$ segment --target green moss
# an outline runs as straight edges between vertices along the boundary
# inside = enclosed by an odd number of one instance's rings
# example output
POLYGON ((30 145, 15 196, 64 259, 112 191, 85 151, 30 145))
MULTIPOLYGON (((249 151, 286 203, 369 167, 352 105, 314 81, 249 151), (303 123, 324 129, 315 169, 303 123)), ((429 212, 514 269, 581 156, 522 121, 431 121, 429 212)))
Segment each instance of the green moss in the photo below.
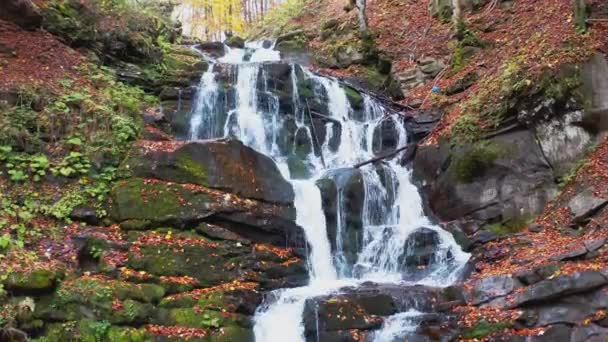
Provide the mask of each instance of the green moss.
POLYGON ((197 279, 202 286, 211 286, 226 282, 231 281, 236 277, 239 261, 235 260, 235 268, 226 269, 226 255, 231 255, 237 251, 226 248, 218 248, 212 245, 193 245, 179 246, 178 252, 174 246, 167 245, 141 246, 139 254, 132 253, 129 255, 128 264, 131 268, 138 270, 143 270, 151 274, 159 276, 189 276, 197 279))
POLYGON ((354 109, 359 109, 363 108, 363 98, 359 92, 352 88, 347 86, 344 87, 345 93, 351 105, 354 109))
POLYGON ((488 336, 492 334, 512 327, 514 323, 510 322, 490 323, 486 321, 482 321, 464 331, 462 337, 469 339, 480 339, 488 336))
POLYGON ((127 327, 113 326, 109 328, 107 335, 107 342, 139 342, 152 341, 153 337, 143 329, 139 329, 127 327))
POLYGON ((213 334, 209 337, 210 342, 249 342, 255 340, 255 337, 251 329, 247 329, 235 326, 230 326, 222 329, 220 331, 213 334))
POLYGON ((9 274, 5 282, 7 288, 9 288, 24 291, 41 291, 50 289, 54 287, 59 275, 56 271, 39 269, 27 273, 17 272, 9 274))
POLYGON ((226 38, 225 44, 231 47, 242 48, 244 48, 245 42, 243 38, 236 36, 232 36, 227 39, 226 38))
POLYGON ((189 190, 177 184, 160 182, 146 182, 142 179, 136 178, 132 178, 115 185, 112 194, 114 209, 114 215, 118 221, 134 220, 149 221, 151 225, 155 225, 159 226, 166 222, 181 218, 187 219, 193 217, 212 200, 206 194, 189 190))
POLYGON ((493 166, 494 162, 503 152, 496 144, 487 142, 480 142, 473 145, 473 147, 453 157, 454 159, 451 164, 449 170, 458 180, 467 183, 471 182, 476 178, 483 175, 489 168, 493 166))
POLYGON ((495 223, 485 226, 486 229, 500 236, 503 236, 515 234, 521 231, 530 221, 532 217, 519 217, 503 222, 495 223))
POLYGON ((182 170, 196 179, 196 184, 207 185, 207 169, 200 163, 194 161, 189 153, 179 153, 177 156, 177 165, 180 170, 182 170))

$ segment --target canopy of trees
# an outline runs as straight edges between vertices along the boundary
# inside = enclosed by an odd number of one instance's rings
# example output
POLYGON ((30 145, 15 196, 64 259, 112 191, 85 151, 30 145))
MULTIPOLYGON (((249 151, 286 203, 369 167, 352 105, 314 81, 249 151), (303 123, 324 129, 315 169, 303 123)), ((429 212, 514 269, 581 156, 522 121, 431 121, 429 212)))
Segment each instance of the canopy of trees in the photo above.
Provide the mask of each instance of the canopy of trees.
POLYGON ((240 34, 245 32, 250 24, 263 19, 265 14, 276 5, 282 2, 281 0, 184 0, 184 4, 180 6, 178 15, 184 24, 184 28, 189 34, 209 40, 222 40, 226 34, 240 34))

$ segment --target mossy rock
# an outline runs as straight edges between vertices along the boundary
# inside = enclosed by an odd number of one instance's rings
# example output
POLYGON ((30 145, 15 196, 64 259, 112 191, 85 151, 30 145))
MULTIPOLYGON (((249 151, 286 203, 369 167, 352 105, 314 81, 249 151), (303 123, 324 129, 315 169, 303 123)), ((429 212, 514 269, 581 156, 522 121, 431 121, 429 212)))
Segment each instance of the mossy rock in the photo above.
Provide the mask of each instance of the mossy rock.
POLYGON ((154 341, 154 337, 143 329, 127 327, 115 326, 106 321, 97 321, 84 319, 80 321, 73 321, 62 323, 53 323, 48 326, 46 332, 43 336, 50 342, 76 341, 85 342, 97 342, 101 341, 108 342, 149 342, 154 341))
POLYGON ((117 282, 113 287, 114 294, 118 299, 123 300, 129 298, 137 300, 142 302, 149 303, 156 303, 160 301, 165 295, 165 291, 163 287, 155 284, 135 284, 127 282, 117 282))
POLYGON ((180 246, 177 248, 170 245, 152 246, 142 246, 138 253, 129 253, 128 265, 132 268, 138 270, 142 270, 158 276, 189 276, 197 279, 202 286, 211 286, 230 281, 236 278, 238 269, 237 265, 229 266, 230 256, 238 255, 242 255, 248 252, 244 247, 235 247, 225 248, 228 246, 216 247, 211 245, 191 246, 180 246))
POLYGON ((57 282, 62 276, 62 272, 58 271, 43 269, 38 269, 27 272, 14 272, 10 274, 4 282, 5 287, 12 292, 31 294, 41 293, 51 291, 56 286, 57 282))
POLYGON ((231 36, 223 43, 227 45, 228 46, 234 48, 241 48, 241 49, 245 47, 245 40, 242 38, 238 36, 231 36))
POLYGON ((353 109, 359 110, 358 109, 363 109, 363 103, 364 101, 362 96, 359 92, 352 88, 345 85, 344 90, 346 95, 353 109))
POLYGON ((255 342, 255 335, 251 329, 234 326, 229 326, 219 330, 221 331, 213 332, 209 338, 210 342, 255 342))
MULTIPOLYGON (((226 140, 198 141, 186 143, 174 150, 167 151, 159 150, 147 150, 142 147, 137 147, 132 150, 121 168, 130 171, 135 177, 152 178, 172 182, 192 184, 228 191, 240 196, 274 203, 289 204, 293 202, 293 190, 291 186, 282 176, 272 159, 256 151, 237 140, 227 139, 226 140)), ((142 217, 129 217, 143 219, 142 217)))
POLYGON ((160 311, 157 319, 159 324, 172 326, 176 325, 200 329, 217 329, 230 326, 238 326, 245 327, 252 326, 249 317, 238 314, 228 314, 224 312, 213 310, 204 310, 192 308, 174 308, 160 311))
POLYGON ((107 342, 144 342, 153 340, 153 336, 149 334, 146 330, 128 327, 111 326, 107 333, 107 342))
POLYGON ((483 141, 454 153, 451 163, 448 170, 457 180, 465 183, 469 183, 479 177, 484 175, 488 169, 492 167, 497 159, 503 155, 506 151, 498 145, 494 143, 483 141))
POLYGON ((112 310, 108 318, 108 319, 112 324, 131 325, 150 323, 156 314, 156 310, 154 306, 147 303, 142 303, 128 299, 121 303, 121 308, 112 310))
POLYGON ((509 321, 505 322, 494 323, 490 323, 486 321, 482 321, 467 329, 463 332, 462 337, 469 339, 481 339, 490 335, 493 333, 508 329, 512 327, 513 323, 509 321))
POLYGON ((137 223, 135 226, 127 224, 124 228, 136 228, 141 229, 145 228, 147 223, 159 225, 166 222, 172 222, 178 224, 188 221, 200 216, 209 203, 214 202, 206 194, 189 190, 177 184, 158 182, 147 182, 143 179, 137 178, 131 178, 117 184, 112 191, 113 209, 113 214, 119 222, 127 221, 137 223))

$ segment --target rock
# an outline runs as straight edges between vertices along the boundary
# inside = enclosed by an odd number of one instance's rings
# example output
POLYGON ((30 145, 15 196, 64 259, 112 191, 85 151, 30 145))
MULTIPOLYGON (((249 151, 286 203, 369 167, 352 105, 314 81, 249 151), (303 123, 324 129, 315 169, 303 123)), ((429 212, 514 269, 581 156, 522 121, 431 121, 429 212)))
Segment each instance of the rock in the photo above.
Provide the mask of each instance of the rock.
POLYGON ((597 271, 583 271, 568 275, 561 275, 551 279, 547 279, 530 286, 520 293, 516 295, 512 307, 519 307, 533 303, 541 302, 564 296, 588 291, 601 286, 606 285, 608 281, 602 273, 597 271))
POLYGON ((233 48, 239 48, 243 49, 245 46, 245 41, 243 38, 236 36, 232 36, 228 38, 227 38, 224 43, 226 45, 233 48))
POLYGON ((317 181, 317 186, 320 188, 324 212, 326 217, 328 237, 333 251, 334 258, 347 267, 343 272, 350 273, 362 246, 362 215, 364 195, 363 180, 360 169, 355 169, 346 168, 333 170, 317 181), (339 215, 341 218, 342 230, 338 229, 338 219, 339 215), (338 193, 342 198, 342 205, 338 207, 338 193), (340 238, 342 245, 342 250, 337 250, 338 242, 340 238), (337 210, 341 210, 340 214, 337 210))
POLYGON ((214 58, 218 58, 222 57, 225 53, 224 43, 220 42, 205 42, 198 45, 198 49, 208 54, 212 57, 214 58))
POLYGON ((196 231, 212 239, 222 240, 233 241, 246 245, 251 244, 251 241, 229 230, 219 226, 203 223, 196 227, 196 231))
POLYGON ((419 68, 424 74, 432 78, 438 74, 445 68, 445 64, 441 61, 430 57, 426 57, 418 61, 419 68))
POLYGON ((29 0, 5 0, 0 8, 0 19, 12 22, 26 29, 35 29, 40 27, 42 23, 42 18, 37 7, 29 0))
POLYGON ((585 112, 582 123, 586 123, 585 127, 590 127, 597 131, 605 131, 608 127, 608 120, 605 115, 608 111, 608 80, 608 63, 605 54, 600 53, 596 53, 583 67, 581 75, 583 83, 583 88, 586 100, 589 105, 585 112))
POLYGON ((528 227, 528 231, 538 233, 543 231, 544 230, 544 226, 540 224, 533 224, 528 227))
POLYGON ((471 292, 471 298, 468 300, 474 305, 484 303, 499 297, 503 297, 513 292, 517 288, 522 285, 510 275, 499 275, 480 279, 481 280, 476 281, 471 292))
MULTIPOLYGON (((538 142, 544 154, 551 166, 556 177, 562 177, 575 167, 584 154, 587 147, 592 141, 592 135, 579 125, 583 118, 583 111, 577 110, 571 110, 561 115, 555 115, 549 120, 536 123, 535 130, 538 142)), ((551 108, 554 104, 552 102, 544 107, 550 107, 550 112, 555 110, 551 108)), ((543 110, 543 106, 540 106, 539 112, 543 110)))
POLYGON ((139 177, 160 179, 173 182, 199 184, 207 187, 221 189, 245 197, 272 203, 289 204, 293 203, 294 194, 291 185, 284 179, 274 163, 269 157, 263 155, 235 140, 217 140, 213 141, 198 141, 184 144, 173 151, 161 151, 147 150, 142 147, 135 147, 121 167, 127 169, 135 176, 139 177))
POLYGON ((414 177, 420 179, 422 193, 432 212, 439 216, 441 221, 450 221, 466 217, 487 223, 515 221, 527 216, 539 213, 543 210, 545 204, 556 195, 557 191, 551 167, 547 163, 531 132, 523 130, 516 130, 495 137, 478 145, 460 147, 452 149, 447 141, 440 142, 439 147, 419 146, 413 165, 414 169, 414 177))
POLYGON ((575 325, 579 322, 583 321, 585 318, 593 316, 597 310, 608 308, 608 294, 604 291, 600 289, 588 294, 574 295, 566 296, 545 304, 532 306, 531 308, 526 310, 527 322, 523 322, 525 326, 545 326, 553 324, 562 323, 575 325))
POLYGON ((559 269, 559 264, 554 263, 550 264, 542 265, 532 269, 525 269, 515 274, 515 277, 525 285, 531 285, 536 283, 547 278, 553 274, 559 269))
POLYGON ((587 252, 587 250, 584 246, 580 246, 580 245, 575 244, 568 247, 570 247, 568 252, 553 256, 548 259, 552 261, 557 261, 570 260, 583 257, 587 252))
POLYGON ((281 264, 295 256, 291 255, 279 256, 268 250, 256 250, 253 254, 250 246, 240 246, 232 242, 217 242, 209 243, 206 239, 196 238, 191 238, 188 244, 180 244, 178 240, 165 242, 161 245, 141 243, 136 252, 129 252, 127 264, 130 268, 157 276, 177 277, 186 276, 196 279, 203 288, 231 282, 236 279, 243 279, 250 282, 259 282, 261 287, 265 289, 272 289, 283 287, 301 286, 307 282, 307 275, 305 261, 298 259, 288 264, 281 264))
POLYGON ((317 331, 336 331, 356 329, 363 330, 376 329, 380 327, 383 321, 380 316, 385 316, 390 315, 396 312, 394 303, 391 297, 386 295, 361 295, 357 296, 340 296, 323 299, 308 299, 306 302, 303 315, 306 336, 316 336, 317 331))
POLYGON ((476 72, 469 72, 459 79, 453 84, 451 86, 447 87, 442 92, 448 96, 450 96, 462 92, 472 86, 476 82, 479 77, 476 72))
POLYGON ((111 212, 114 219, 120 223, 123 229, 144 229, 169 225, 177 229, 181 228, 194 227, 204 221, 209 220, 233 231, 247 239, 263 243, 275 244, 279 246, 301 246, 304 239, 302 229, 295 224, 295 210, 290 206, 281 206, 243 199, 228 193, 217 193, 203 187, 132 178, 117 183, 112 192, 113 207, 111 212))
POLYGON ((573 221, 577 224, 583 223, 592 215, 603 207, 608 203, 607 199, 600 198, 595 196, 591 188, 587 188, 578 194, 568 202, 568 206, 573 217, 573 221))
POLYGON ((381 155, 393 151, 403 146, 399 146, 399 139, 400 135, 401 125, 397 118, 388 118, 383 120, 381 124, 377 125, 374 130, 372 140, 372 150, 375 155, 381 155))
POLYGON ((71 219, 76 221, 83 222, 93 225, 97 225, 100 223, 100 219, 95 209, 88 207, 81 206, 74 208, 70 215, 71 219))
POLYGON ((9 273, 7 278, 2 282, 7 290, 10 292, 18 294, 43 294, 53 290, 60 279, 62 275, 60 271, 41 269, 34 269, 34 270, 23 272, 13 272, 9 273))

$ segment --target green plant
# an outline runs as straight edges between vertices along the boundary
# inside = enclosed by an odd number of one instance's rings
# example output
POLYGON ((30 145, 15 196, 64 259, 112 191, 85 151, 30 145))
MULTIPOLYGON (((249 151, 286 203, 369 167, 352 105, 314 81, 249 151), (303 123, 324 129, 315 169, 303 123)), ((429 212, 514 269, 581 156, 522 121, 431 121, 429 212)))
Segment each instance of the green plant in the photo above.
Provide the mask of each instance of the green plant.
POLYGON ((89 171, 91 166, 89 161, 87 157, 83 154, 79 152, 72 151, 55 167, 51 170, 55 174, 59 174, 66 177, 69 177, 80 174, 87 174, 89 171))
POLYGON ((111 325, 108 321, 104 320, 102 321, 90 322, 89 327, 92 331, 93 335, 95 338, 97 342, 103 342, 107 333, 111 326, 111 325))
POLYGON ((46 174, 47 169, 50 167, 50 162, 48 158, 44 155, 40 154, 40 155, 31 156, 29 166, 31 171, 33 175, 33 181, 40 181, 46 174))

